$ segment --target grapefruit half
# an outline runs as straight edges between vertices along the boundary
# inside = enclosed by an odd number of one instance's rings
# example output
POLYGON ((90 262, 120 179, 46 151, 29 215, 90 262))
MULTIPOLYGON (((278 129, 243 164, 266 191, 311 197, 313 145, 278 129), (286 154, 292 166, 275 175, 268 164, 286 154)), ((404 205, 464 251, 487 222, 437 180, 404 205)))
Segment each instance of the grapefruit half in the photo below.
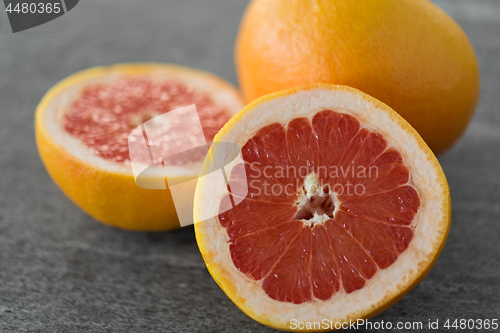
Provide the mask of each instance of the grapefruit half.
MULTIPOLYGON (((446 178, 435 156, 415 130, 401 117, 385 104, 353 88, 323 84, 313 84, 264 96, 248 105, 227 123, 215 137, 214 142, 229 142, 241 147, 241 159, 227 166, 228 184, 206 177, 200 178, 196 187, 194 217, 197 242, 211 275, 232 301, 248 315, 263 324, 283 330, 331 330, 350 320, 367 319, 380 313, 398 301, 424 278, 437 259, 445 243, 450 225, 450 196, 446 178), (204 215, 215 217, 200 221, 204 215)), ((224 151, 216 151, 218 145, 212 149, 212 155, 225 159, 224 151)), ((206 160, 205 169, 214 161, 206 160)))
MULTIPOLYGON (((136 128, 150 119, 169 111, 188 105, 196 104, 206 141, 211 142, 213 137, 228 119, 243 107, 236 89, 228 83, 212 74, 179 66, 152 63, 148 64, 123 64, 88 69, 64 79, 47 92, 36 109, 35 122, 36 141, 40 156, 50 176, 68 197, 94 218, 109 225, 132 230, 154 231, 167 230, 179 227, 177 215, 169 190, 147 189, 137 186, 132 173, 128 145, 128 136, 136 128)), ((181 182, 196 178, 205 154, 184 154, 178 158, 153 168, 147 175, 154 181, 164 181, 165 174, 170 181, 181 182)), ((178 146, 189 139, 189 132, 179 133, 169 132, 169 136, 158 142, 159 148, 165 148, 173 144, 178 146)), ((143 164, 147 165, 151 160, 144 159, 143 164)))

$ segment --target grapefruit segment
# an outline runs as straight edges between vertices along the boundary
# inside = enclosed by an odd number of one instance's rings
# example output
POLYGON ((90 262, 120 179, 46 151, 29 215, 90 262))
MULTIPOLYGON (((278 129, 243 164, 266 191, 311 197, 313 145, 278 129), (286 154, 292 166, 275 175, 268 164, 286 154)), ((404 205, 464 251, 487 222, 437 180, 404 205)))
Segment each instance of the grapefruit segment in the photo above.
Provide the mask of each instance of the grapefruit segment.
POLYGON ((301 224, 299 221, 279 224, 275 226, 262 229, 233 240, 230 244, 233 262, 243 274, 249 274, 254 280, 259 280, 269 275, 270 270, 274 268, 276 264, 280 259, 288 250, 288 244, 297 239, 297 234, 302 231, 301 224), (282 240, 281 242, 275 242, 276 238, 282 240))
POLYGON ((417 192, 412 186, 403 186, 392 190, 358 198, 349 198, 341 204, 340 209, 351 213, 358 216, 368 217, 377 221, 381 221, 393 224, 404 225, 410 225, 420 206, 420 200, 417 192))
POLYGON ((358 183, 363 185, 364 195, 369 195, 390 190, 394 188, 408 183, 409 179, 409 174, 408 167, 404 165, 400 154, 396 151, 390 148, 389 148, 370 164, 362 169, 366 171, 366 174, 362 173, 361 177, 357 177, 351 180, 354 189, 358 183))
POLYGON ((263 128, 254 136, 245 145, 242 149, 242 158, 249 164, 253 178, 258 178, 269 179, 277 183, 286 184, 294 178, 294 174, 285 173, 275 177, 278 169, 289 170, 291 166, 287 151, 283 145, 286 140, 286 133, 283 126, 279 124, 272 124, 263 128))
POLYGON ((287 126, 286 133, 286 142, 280 142, 286 147, 282 147, 288 150, 288 156, 290 163, 291 170, 296 170, 301 174, 308 174, 315 171, 317 169, 318 159, 317 155, 318 147, 316 134, 311 128, 309 120, 304 118, 293 119, 287 126))
POLYGON ((348 294, 363 287, 366 280, 371 278, 377 270, 376 265, 363 247, 350 236, 343 227, 333 220, 327 220, 326 227, 328 237, 329 235, 332 252, 336 259, 340 270, 343 290, 348 294))
POLYGON ((396 261, 397 258, 408 246, 413 237, 413 232, 412 227, 391 225, 384 223, 376 223, 372 220, 368 220, 358 216, 339 211, 336 217, 337 222, 362 246, 375 262, 380 269, 386 268, 396 261))
POLYGON ((326 226, 319 226, 312 229, 312 234, 315 241, 312 242, 311 265, 312 285, 313 297, 320 300, 326 300, 330 299, 332 295, 339 291, 341 286, 341 281, 339 265, 332 251, 332 247, 331 242, 326 230, 326 226))
MULTIPOLYGON (((281 254, 277 253, 272 254, 277 260, 274 266, 262 283, 263 290, 273 299, 284 302, 290 302, 295 304, 299 304, 311 300, 311 259, 312 234, 310 228, 303 228, 301 222, 298 221, 292 226, 297 228, 294 234, 284 238, 280 238, 278 241, 286 246, 285 252, 281 254)), ((272 238, 270 242, 276 242, 277 238, 272 238)), ((261 243, 260 239, 255 242, 261 243)))
POLYGON ((197 185, 194 212, 196 237, 209 271, 224 291, 245 313, 262 323, 280 329, 291 330, 291 319, 307 322, 320 322, 324 319, 341 322, 376 315, 397 301, 420 281, 429 271, 443 247, 448 232, 450 201, 446 179, 433 154, 414 130, 406 122, 387 106, 357 90, 347 87, 315 84, 266 96, 250 104, 227 123, 216 136, 215 141, 234 143, 242 147, 243 162, 228 169, 231 195, 224 194, 227 185, 201 179, 197 185), (249 193, 232 209, 224 211, 232 195, 237 196, 247 183, 249 193), (197 216, 206 216, 207 211, 216 217, 200 222, 197 216))
POLYGON ((386 150, 387 146, 387 142, 380 134, 370 131, 364 127, 355 135, 350 143, 345 149, 341 159, 337 162, 339 169, 343 171, 339 173, 339 178, 342 177, 345 181, 354 179, 356 176, 361 175, 361 178, 365 178, 363 172, 376 158, 386 150))
MULTIPOLYGON (((294 213, 290 209, 289 205, 278 203, 256 200, 246 199, 232 209, 219 214, 219 222, 226 228, 229 238, 234 240, 252 233, 276 226, 283 222, 288 222, 292 220, 294 213), (252 215, 248 214, 249 210, 256 213, 252 215)), ((223 200, 225 201, 229 200, 229 196, 225 196, 223 200)), ((226 205, 222 202, 221 208, 226 205)))
MULTIPOLYGON (((229 181, 230 189, 232 195, 241 197, 240 193, 246 193, 242 188, 248 188, 248 192, 247 197, 251 199, 256 200, 275 202, 293 202, 297 197, 295 193, 296 187, 294 182, 285 183, 281 177, 276 177, 274 174, 273 168, 260 168, 258 163, 246 163, 237 166, 232 170, 236 170, 231 173, 229 181), (278 192, 283 195, 273 195, 278 192), (265 185, 261 187, 263 183, 265 185)), ((286 175, 284 170, 282 174, 286 175)), ((281 168, 279 172, 281 173, 281 168)))

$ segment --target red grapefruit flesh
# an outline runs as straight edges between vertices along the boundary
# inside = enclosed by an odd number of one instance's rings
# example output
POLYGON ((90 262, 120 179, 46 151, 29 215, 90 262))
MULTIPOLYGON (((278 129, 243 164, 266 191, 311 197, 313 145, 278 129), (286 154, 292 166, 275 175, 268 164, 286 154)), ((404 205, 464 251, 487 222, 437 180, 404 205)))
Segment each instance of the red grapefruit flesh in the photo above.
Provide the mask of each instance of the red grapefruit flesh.
MULTIPOLYGON (((230 250, 233 263, 241 272, 262 283, 262 288, 272 299, 299 304, 316 299, 327 300, 341 288, 348 293, 360 289, 378 270, 390 266, 407 247, 413 236, 413 229, 410 225, 420 206, 419 196, 410 180, 408 170, 400 154, 387 146, 387 142, 380 134, 361 127, 360 122, 354 117, 329 110, 316 113, 311 122, 305 118, 296 118, 285 127, 277 123, 266 126, 253 136, 243 148, 242 153, 247 169, 247 179, 250 184, 248 196, 236 207, 219 215, 220 224, 227 229, 230 240, 230 250), (321 196, 311 196, 309 206, 302 214, 302 219, 298 220, 300 188, 304 189, 304 180, 311 172, 320 176, 318 185, 325 189, 321 196), (337 207, 331 204, 327 216, 336 211, 334 217, 318 224, 312 221, 314 214, 324 210, 329 194, 326 189, 335 191, 336 200, 343 203, 337 207), (282 197, 277 191, 293 189, 294 195, 282 197), (288 177, 282 177, 284 165, 288 166, 288 177), (378 173, 378 177, 364 175, 371 170, 378 173), (334 146, 335 153, 327 154, 329 146, 334 146), (252 177, 258 173, 266 174, 271 177, 252 177), (272 200, 277 197, 287 199, 277 203, 272 200), (266 183, 270 196, 263 193, 266 183)), ((238 176, 234 172, 230 183, 239 182, 238 176)))
MULTIPOLYGON (((215 104, 213 100, 207 94, 180 81, 140 77, 138 78, 122 78, 114 82, 86 87, 79 98, 73 102, 64 116, 64 129, 94 151, 96 155, 112 161, 119 162, 130 160, 128 148, 128 137, 133 129, 154 117, 169 111, 188 105, 195 104, 197 109, 207 142, 211 142, 218 131, 230 118, 230 114, 223 106, 215 104)), ((163 156, 170 156, 172 148, 181 149, 178 144, 172 145, 173 142, 186 143, 186 133, 173 128, 152 143, 163 156)), ((179 165, 184 165, 202 160, 205 154, 185 154, 174 160, 169 159, 170 164, 179 165)), ((145 159, 144 163, 150 162, 145 159)))

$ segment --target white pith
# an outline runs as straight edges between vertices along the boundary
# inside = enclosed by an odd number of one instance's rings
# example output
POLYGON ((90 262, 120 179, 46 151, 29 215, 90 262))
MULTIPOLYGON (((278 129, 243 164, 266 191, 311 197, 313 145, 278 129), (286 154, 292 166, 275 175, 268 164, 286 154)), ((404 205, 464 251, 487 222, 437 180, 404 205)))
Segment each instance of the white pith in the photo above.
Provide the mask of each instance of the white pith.
MULTIPOLYGON (((302 219, 304 226, 312 226, 324 224, 327 220, 332 218, 325 213, 319 215, 314 207, 311 203, 311 198, 316 197, 322 197, 325 195, 324 188, 325 187, 319 186, 319 178, 314 172, 307 175, 304 181, 303 187, 299 190, 298 197, 299 199, 296 205, 298 209, 306 209, 310 211, 314 211, 314 216, 309 219, 302 219)), ((333 217, 334 217, 341 203, 340 202, 335 192, 330 191, 328 195, 334 203, 335 207, 333 213, 333 217)))
MULTIPOLYGON (((225 132, 217 136, 217 141, 235 143, 241 147, 264 126, 277 122, 284 125, 296 118, 303 117, 311 119, 318 111, 329 110, 349 114, 355 117, 366 127, 383 135, 390 145, 401 153, 410 171, 411 183, 417 190, 420 196, 421 206, 411 225, 414 229, 414 237, 408 247, 390 267, 379 271, 366 284, 363 288, 349 294, 341 291, 333 295, 329 300, 308 302, 297 305, 272 299, 262 289, 259 281, 251 280, 237 269, 231 260, 226 230, 221 226, 216 217, 196 224, 197 239, 207 264, 223 289, 248 314, 260 321, 284 329, 290 329, 290 319, 297 319, 304 322, 316 322, 324 319, 339 321, 362 317, 398 296, 401 291, 409 288, 433 260, 436 250, 443 244, 448 228, 448 196, 447 187, 440 182, 440 172, 419 145, 415 136, 392 119, 389 113, 378 106, 370 100, 348 90, 317 89, 297 91, 289 95, 262 102, 246 113, 225 132)), ((223 184, 203 180, 198 184, 195 197, 195 216, 207 216, 207 212, 217 217, 220 202, 225 193, 223 184)), ((230 170, 234 165, 229 164, 226 170, 230 170)))
MULTIPOLYGON (((95 155, 91 148, 87 147, 78 139, 70 135, 62 126, 63 118, 72 102, 78 98, 84 88, 90 85, 104 84, 112 82, 120 78, 134 76, 142 78, 172 79, 186 84, 207 94, 214 102, 227 110, 229 118, 239 111, 243 106, 236 90, 224 81, 204 72, 170 65, 132 64, 128 65, 116 65, 104 69, 98 68, 94 69, 95 73, 87 75, 83 74, 83 78, 52 97, 43 114, 43 123, 52 139, 64 148, 63 149, 77 158, 90 164, 96 168, 113 173, 132 175, 130 160, 120 163, 105 159, 95 155), (102 74, 105 69, 105 75, 102 74)), ((157 178, 164 178, 164 174, 174 177, 194 177, 198 175, 202 161, 188 165, 180 166, 166 165, 164 170, 161 164, 150 168, 146 177, 157 178)))

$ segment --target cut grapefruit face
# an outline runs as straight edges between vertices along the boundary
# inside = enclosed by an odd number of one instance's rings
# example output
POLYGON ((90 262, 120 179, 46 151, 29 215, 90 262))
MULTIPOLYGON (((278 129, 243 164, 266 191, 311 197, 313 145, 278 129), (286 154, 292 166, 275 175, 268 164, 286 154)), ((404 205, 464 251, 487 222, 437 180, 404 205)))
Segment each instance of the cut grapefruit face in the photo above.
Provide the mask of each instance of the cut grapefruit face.
MULTIPOLYGON (((144 140, 143 131, 135 131, 137 138, 130 134, 146 122, 150 127, 167 128, 159 115, 190 105, 195 105, 204 134, 204 144, 211 141, 220 128, 243 106, 236 89, 226 82, 211 74, 183 67, 161 64, 122 64, 109 67, 92 68, 75 74, 60 82, 46 94, 37 108, 35 123, 37 143, 40 155, 51 177, 74 202, 95 218, 110 225, 133 230, 168 230, 179 226, 170 191, 145 189, 137 186, 131 168, 129 149, 129 140, 144 140)), ((172 182, 181 182, 196 178, 206 153, 203 149, 193 150, 188 154, 172 154, 191 147, 193 139, 189 129, 171 125, 162 135, 149 142, 143 154, 136 154, 134 163, 148 167, 146 183, 161 183, 165 186, 165 176, 172 182), (161 156, 175 156, 160 163, 153 163, 149 152, 154 149, 161 156)), ((182 123, 184 119, 169 119, 174 122, 182 123)), ((190 198, 186 198, 188 208, 190 198)))
MULTIPOLYGON (((329 330, 342 327, 334 324, 369 318, 380 313, 399 300, 423 279, 435 262, 445 243, 450 223, 450 199, 448 185, 437 159, 414 129, 388 106, 357 90, 342 86, 315 84, 269 95, 254 101, 229 121, 215 137, 215 142, 231 142, 241 147, 242 161, 230 164, 228 168, 228 184, 201 177, 196 188, 194 217, 197 242, 210 272, 223 291, 249 316, 262 323, 282 330, 329 330), (240 197, 242 185, 247 187, 249 193, 240 197), (332 324, 328 327, 317 325, 325 320, 332 324), (200 221, 207 213, 215 218, 200 221)), ((212 156, 223 156, 224 152, 212 152, 212 156)))

